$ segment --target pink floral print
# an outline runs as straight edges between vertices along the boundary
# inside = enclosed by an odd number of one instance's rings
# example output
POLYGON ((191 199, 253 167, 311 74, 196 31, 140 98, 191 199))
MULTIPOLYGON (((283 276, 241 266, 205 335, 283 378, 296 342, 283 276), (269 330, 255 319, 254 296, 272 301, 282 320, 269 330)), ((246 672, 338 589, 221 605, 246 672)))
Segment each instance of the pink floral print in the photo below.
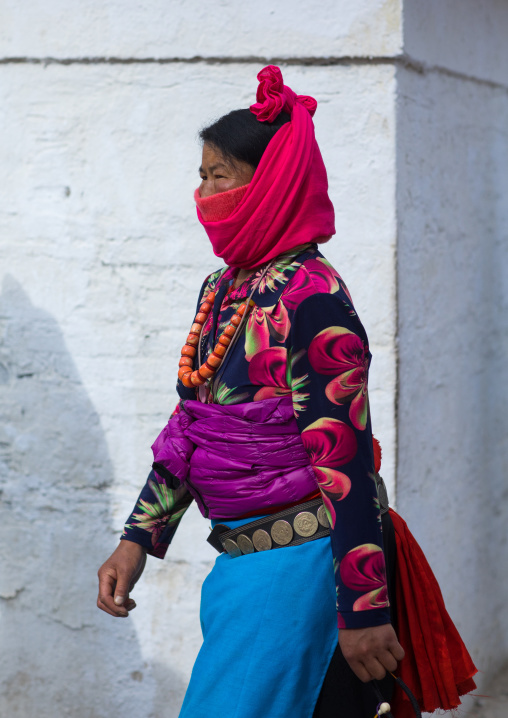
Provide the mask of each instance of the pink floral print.
POLYGON ((367 382, 369 360, 362 339, 346 328, 338 326, 332 326, 320 332, 313 340, 309 348, 309 360, 315 371, 323 374, 336 375, 328 384, 325 391, 327 397, 333 404, 342 404, 350 402, 349 415, 352 423, 357 429, 364 430, 367 424, 368 410, 367 382))
POLYGON ((336 515, 333 501, 341 501, 347 496, 351 488, 351 482, 348 476, 334 467, 345 465, 353 459, 357 450, 357 444, 354 432, 350 427, 338 420, 330 418, 325 418, 317 420, 302 431, 302 440, 317 478, 320 487, 330 523, 335 527, 336 515))
POLYGON ((262 388, 257 391, 253 398, 254 401, 258 401, 276 396, 280 396, 291 393, 291 389, 287 381, 287 350, 283 348, 273 347, 273 348, 262 350, 252 358, 249 364, 249 378, 254 385, 261 385, 262 388))
POLYGON ((362 592, 361 596, 353 603, 353 611, 362 611, 389 606, 386 579, 385 563, 382 548, 374 544, 363 544, 349 551, 340 563, 340 576, 345 585, 353 590, 362 592))
POLYGON ((281 302, 276 307, 264 308, 256 308, 250 313, 247 324, 245 338, 245 355, 248 362, 258 353, 269 348, 271 339, 278 343, 284 342, 287 338, 291 326, 289 320, 287 309, 281 302))

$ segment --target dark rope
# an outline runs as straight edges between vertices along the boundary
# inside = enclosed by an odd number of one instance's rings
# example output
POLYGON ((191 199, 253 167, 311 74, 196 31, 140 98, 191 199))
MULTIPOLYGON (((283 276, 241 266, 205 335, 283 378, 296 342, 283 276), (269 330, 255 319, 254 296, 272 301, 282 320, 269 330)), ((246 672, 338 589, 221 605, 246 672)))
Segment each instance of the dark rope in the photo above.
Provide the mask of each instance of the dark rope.
MULTIPOLYGON (((396 682, 408 697, 414 711, 416 718, 422 718, 420 708, 416 699, 407 685, 399 678, 393 674, 391 674, 396 682)), ((378 715, 381 704, 386 702, 383 697, 376 681, 371 682, 376 697, 379 701, 377 709, 378 715)), ((381 714, 387 718, 394 718, 393 714, 391 712, 381 714)))

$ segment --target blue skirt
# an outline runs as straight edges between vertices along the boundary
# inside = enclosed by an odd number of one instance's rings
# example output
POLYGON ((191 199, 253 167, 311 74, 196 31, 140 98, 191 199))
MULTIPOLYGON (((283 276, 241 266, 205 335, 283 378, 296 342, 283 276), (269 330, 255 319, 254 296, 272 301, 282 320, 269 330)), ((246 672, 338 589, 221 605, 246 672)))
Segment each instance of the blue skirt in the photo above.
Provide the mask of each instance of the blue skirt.
MULTIPOLYGON (((203 584, 201 599, 201 621, 203 644, 196 660, 179 718, 209 718, 219 716, 237 718, 312 718, 323 680, 338 640, 335 586, 330 539, 326 537, 299 545, 255 553, 232 559, 227 553, 219 555, 212 570, 203 584)), ((232 528, 256 519, 226 522, 232 528)))

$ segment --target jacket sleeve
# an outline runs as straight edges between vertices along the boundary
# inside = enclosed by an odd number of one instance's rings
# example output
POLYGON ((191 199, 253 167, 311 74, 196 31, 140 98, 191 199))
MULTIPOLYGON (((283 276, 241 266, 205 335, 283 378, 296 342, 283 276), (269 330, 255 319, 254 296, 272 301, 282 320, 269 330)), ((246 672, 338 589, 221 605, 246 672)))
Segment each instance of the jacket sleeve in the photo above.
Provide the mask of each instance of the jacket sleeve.
POLYGON ((368 370, 370 359, 366 334, 352 306, 338 294, 315 294, 305 299, 296 309, 289 336, 293 404, 298 426, 321 492, 331 528, 331 542, 336 581, 338 618, 339 628, 356 628, 380 625, 390 621, 380 513, 374 474, 373 448, 367 389, 368 370))
POLYGON ((125 525, 121 539, 131 541, 139 544, 145 548, 149 554, 163 559, 183 515, 193 500, 191 495, 184 486, 177 489, 171 489, 152 470, 125 525))

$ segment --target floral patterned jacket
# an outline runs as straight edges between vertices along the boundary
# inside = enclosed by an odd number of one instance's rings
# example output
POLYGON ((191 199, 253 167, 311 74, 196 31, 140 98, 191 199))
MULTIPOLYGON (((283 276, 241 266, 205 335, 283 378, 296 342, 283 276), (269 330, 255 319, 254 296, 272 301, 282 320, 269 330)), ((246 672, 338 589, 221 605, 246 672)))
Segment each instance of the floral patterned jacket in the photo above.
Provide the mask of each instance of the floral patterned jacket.
MULTIPOLYGON (((244 336, 236 344, 227 362, 217 373, 208 400, 223 404, 255 401, 288 394, 292 396, 295 417, 327 511, 331 526, 331 544, 336 580, 339 627, 356 628, 383 624, 390 622, 379 505, 374 477, 372 438, 367 388, 368 371, 371 358, 367 337, 344 282, 312 243, 280 256, 253 294, 255 307, 249 316, 244 336)), ((163 558, 180 520, 193 499, 184 487, 172 491, 162 479, 152 472, 125 527, 122 538, 141 544, 154 556, 163 558)), ((227 325, 235 310, 250 294, 260 275, 261 269, 236 289, 231 290, 236 271, 230 268, 213 273, 204 281, 197 306, 211 290, 217 293, 214 307, 203 329, 201 344, 202 362, 213 348, 214 340, 227 325)), ((177 383, 180 399, 196 399, 196 391, 177 383)))

